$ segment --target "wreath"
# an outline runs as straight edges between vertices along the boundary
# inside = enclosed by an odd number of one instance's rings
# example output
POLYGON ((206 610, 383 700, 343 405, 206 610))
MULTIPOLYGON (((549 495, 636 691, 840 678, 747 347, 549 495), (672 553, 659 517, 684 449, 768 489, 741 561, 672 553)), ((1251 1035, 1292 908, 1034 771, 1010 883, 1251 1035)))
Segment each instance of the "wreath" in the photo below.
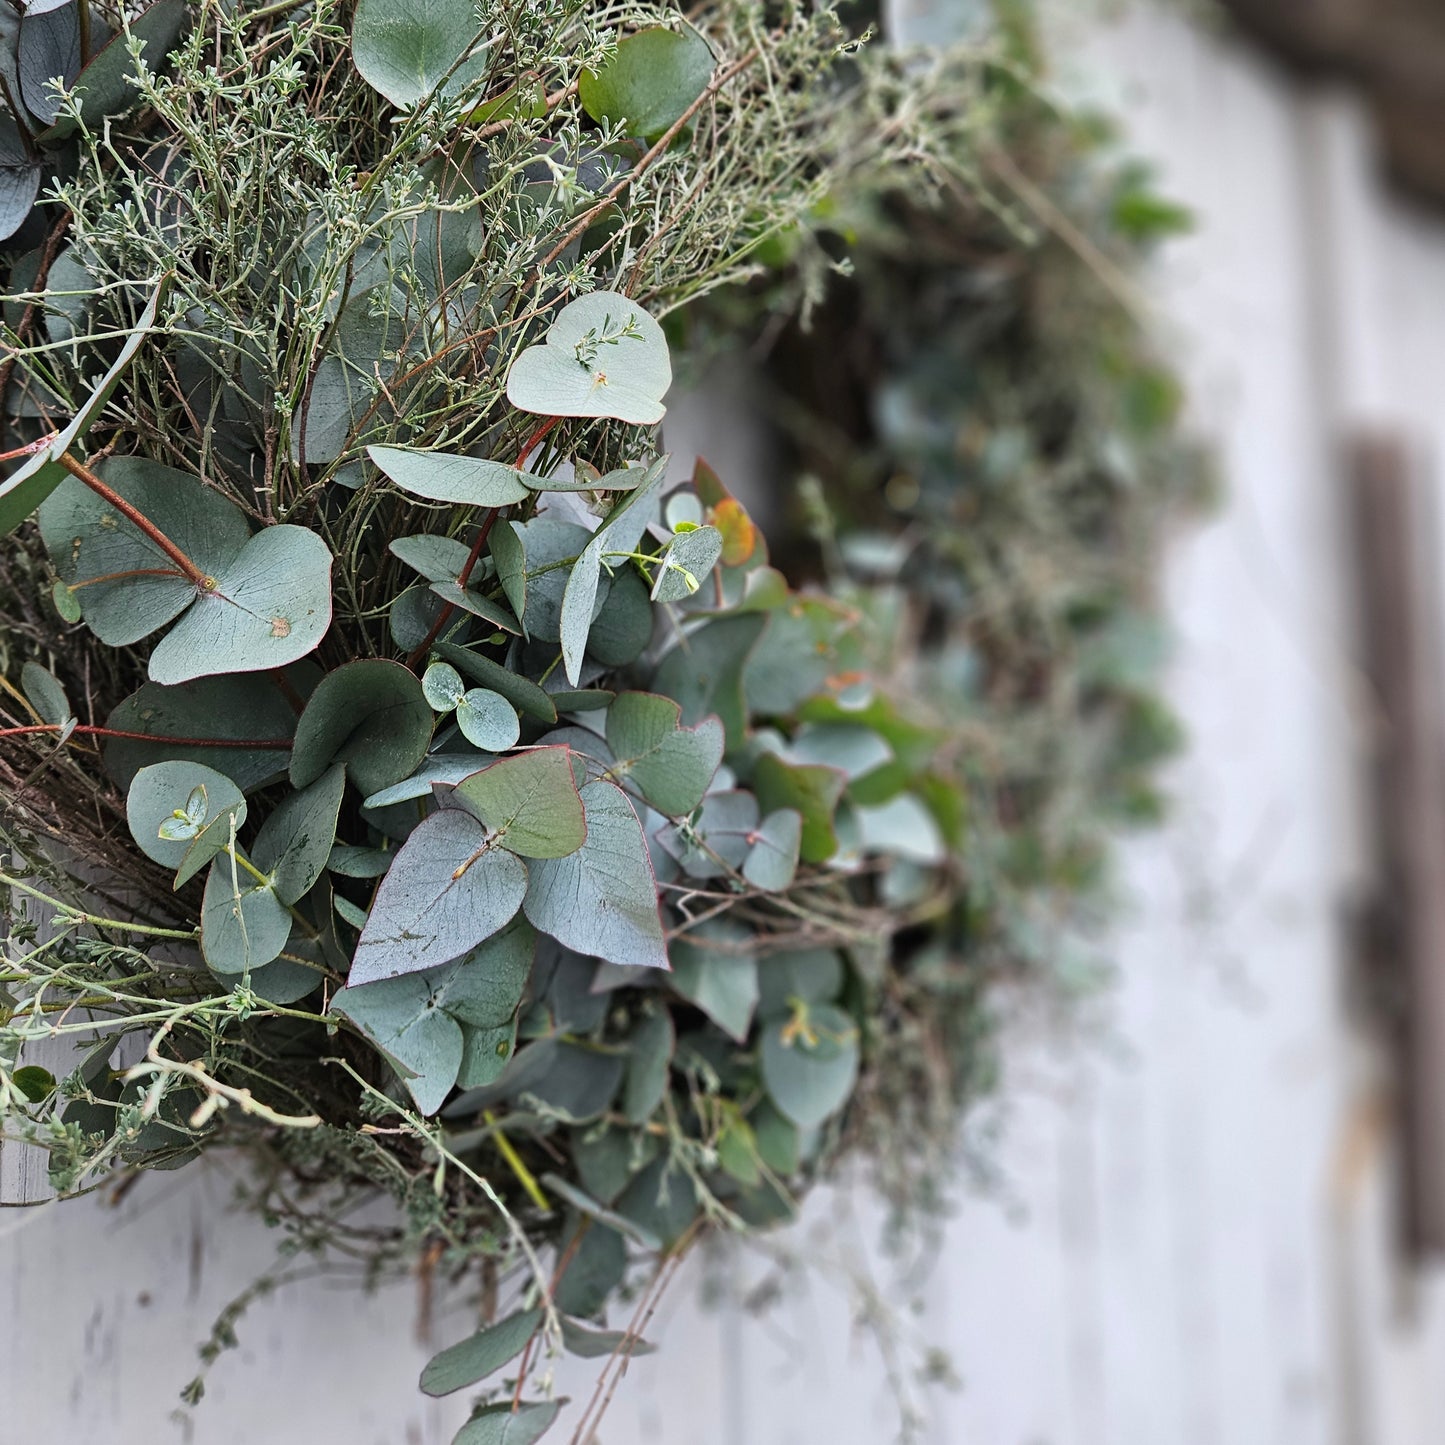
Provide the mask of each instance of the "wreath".
POLYGON ((535 1440, 558 1416, 543 1362, 563 1350, 625 1364, 672 1265, 704 1231, 767 1229, 846 1151, 912 1158, 889 1174, 901 1205, 920 1204, 963 1105, 988 1079, 988 984, 1052 956, 1036 920, 1093 894, 1116 803, 1150 814, 1149 773, 1174 737, 1137 659, 1142 535, 1179 489, 1172 395, 1107 295, 1116 384, 1106 405, 1065 375, 1018 395, 1018 355, 1060 350, 1028 325, 1047 247, 999 192, 985 164, 1059 128, 1007 34, 932 66, 864 49, 831 12, 725 1, 701 13, 564 0, 341 0, 32 4, 0 10, 0 235, 8 260, 0 398, 11 429, 0 493, 6 959, 0 989, 0 1113, 8 1137, 48 1150, 52 1185, 67 1195, 225 1146, 256 1156, 254 1203, 317 1249, 344 1240, 382 1268, 415 1262, 480 1281, 489 1317, 425 1368, 427 1393, 484 1389, 458 1445, 535 1440), (816 482, 802 528, 784 528, 786 576, 729 478, 660 450, 674 364, 767 311, 809 317, 776 347, 778 421, 816 482), (929 288, 994 268, 997 283, 960 334, 958 295, 936 308, 929 288), (1040 538, 1080 563, 1043 597, 1024 586, 1040 538), (949 243, 897 273, 890 249, 924 217, 949 243), (395 1203, 393 1227, 354 1230, 350 1205, 378 1193, 395 1203), (1039 764, 1076 725, 1097 744, 1082 765, 1039 764), (1064 826, 1060 798, 1092 779, 1086 827, 1064 826), (958 391, 959 341, 985 359, 958 391))

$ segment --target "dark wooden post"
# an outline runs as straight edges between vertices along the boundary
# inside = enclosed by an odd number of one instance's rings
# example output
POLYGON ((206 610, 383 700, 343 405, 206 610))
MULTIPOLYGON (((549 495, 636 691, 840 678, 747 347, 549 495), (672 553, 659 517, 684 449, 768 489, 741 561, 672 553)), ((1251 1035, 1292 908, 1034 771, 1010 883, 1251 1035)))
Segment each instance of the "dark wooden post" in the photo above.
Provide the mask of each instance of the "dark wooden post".
POLYGON ((1380 905, 1397 1005, 1407 1235, 1416 1252, 1445 1253, 1445 716, 1442 712, 1442 634, 1437 607, 1438 550, 1433 543, 1434 520, 1419 473, 1402 438, 1364 435, 1350 443, 1348 455, 1361 593, 1363 661, 1379 707, 1373 742, 1380 905))

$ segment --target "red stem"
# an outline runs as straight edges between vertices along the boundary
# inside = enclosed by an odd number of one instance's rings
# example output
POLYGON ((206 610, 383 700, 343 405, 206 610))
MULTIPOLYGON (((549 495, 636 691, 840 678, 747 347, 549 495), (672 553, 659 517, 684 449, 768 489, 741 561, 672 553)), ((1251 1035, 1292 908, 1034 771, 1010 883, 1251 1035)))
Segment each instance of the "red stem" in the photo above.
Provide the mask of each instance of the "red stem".
POLYGON ((199 590, 208 591, 214 587, 214 582, 168 537, 147 518, 81 463, 67 453, 63 453, 57 460, 59 464, 129 520, 173 561, 177 567, 199 590))
MULTIPOLYGON (((75 725, 71 734, 87 735, 190 747, 249 748, 268 750, 290 750, 294 744, 291 739, 219 739, 176 737, 122 730, 90 725, 75 725)), ((39 724, 0 729, 0 738, 58 732, 64 729, 64 724, 39 724)))

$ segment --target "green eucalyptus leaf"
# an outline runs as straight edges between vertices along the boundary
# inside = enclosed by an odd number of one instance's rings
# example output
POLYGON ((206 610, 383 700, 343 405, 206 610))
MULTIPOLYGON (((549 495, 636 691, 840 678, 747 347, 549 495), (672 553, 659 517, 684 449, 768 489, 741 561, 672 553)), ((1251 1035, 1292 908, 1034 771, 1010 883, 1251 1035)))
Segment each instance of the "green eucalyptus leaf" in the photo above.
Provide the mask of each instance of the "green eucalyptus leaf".
POLYGON ((715 527, 704 526, 677 533, 658 561, 651 597, 654 602, 664 603, 682 601, 696 593, 717 564, 722 552, 723 536, 715 527))
POLYGON ((803 1130, 817 1127, 842 1109, 853 1092, 859 1065, 858 1029, 851 1016, 833 1004, 809 1005, 805 1020, 777 1019, 763 1033, 761 1048, 762 1074, 767 1093, 782 1114, 803 1130))
POLYGON ((672 826, 658 834, 663 847, 679 864, 685 873, 698 880, 726 876, 729 869, 741 870, 752 847, 759 821, 758 803, 753 794, 739 790, 724 790, 710 794, 704 799, 700 813, 687 828, 672 826))
POLYGON ((518 1356, 536 1333, 542 1319, 542 1310, 535 1308, 515 1313, 439 1353, 423 1369, 420 1381, 421 1391, 433 1397, 442 1397, 478 1383, 518 1356))
POLYGON ((460 575, 469 555, 469 547, 455 538, 432 535, 416 535, 393 539, 389 544, 389 549, 394 556, 426 578, 428 582, 454 580, 460 575))
POLYGON ((290 460, 311 465, 336 461, 368 418, 377 429, 390 425, 390 409, 378 386, 390 380, 397 369, 399 349, 407 338, 405 295, 388 283, 355 294, 341 311, 298 409, 290 441, 290 460))
POLYGON ((474 752, 454 754, 430 754, 410 777, 366 797, 361 805, 368 811, 380 810, 416 799, 432 797, 438 784, 451 787, 475 773, 491 760, 474 752))
POLYGON ((298 723, 290 768, 292 784, 301 788, 315 781, 335 761, 345 762, 351 783, 364 795, 372 795, 405 779, 421 764, 431 739, 434 716, 417 678, 401 664, 384 659, 363 659, 346 664, 325 676, 313 692, 298 723))
POLYGON ((616 1231, 574 1216, 574 1222, 559 1244, 560 1251, 571 1254, 571 1262, 554 1289, 554 1302, 558 1310, 568 1315, 592 1317, 600 1313, 623 1280, 627 1264, 627 1251, 624 1238, 616 1231), (582 1237, 574 1246, 579 1229, 582 1237))
MULTIPOLYGON (((104 118, 126 112, 136 106, 140 95, 134 83, 137 73, 130 46, 131 38, 141 41, 141 62, 149 71, 157 71, 179 38, 186 19, 186 0, 156 0, 101 46, 76 76, 70 93, 80 105, 86 129, 99 135, 104 118)), ((52 96, 50 120, 55 121, 43 138, 48 142, 68 136, 78 127, 70 116, 55 116, 52 96)))
POLYGON ((50 1071, 34 1064, 16 1068, 10 1076, 12 1085, 31 1103, 41 1103, 57 1088, 57 1081, 50 1071))
POLYGON ((479 617, 506 632, 516 634, 521 631, 521 625, 506 610, 477 591, 463 587, 453 579, 430 583, 430 590, 445 602, 479 617))
POLYGON ((201 764, 189 761, 168 761, 141 768, 130 783, 127 796, 127 821, 133 840, 147 857, 167 868, 178 871, 175 887, 181 886, 230 843, 232 824, 238 829, 246 820, 247 805, 241 791, 229 777, 201 764))
POLYGON ((593 619, 586 641, 586 655, 609 669, 626 667, 638 659, 648 646, 653 636, 655 615, 646 584, 634 567, 619 567, 612 577, 606 603, 593 619))
POLYGON ((865 851, 883 853, 925 865, 935 865, 943 862, 947 855, 947 846, 937 822, 923 801, 912 793, 903 793, 876 807, 854 806, 854 813, 858 826, 861 845, 865 851))
POLYGON ((580 849, 566 858, 536 860, 531 867, 524 908, 535 927, 576 951, 614 963, 667 969, 668 961, 651 862, 640 823, 627 797, 613 784, 601 781, 588 784, 580 791, 586 818, 586 840, 580 849))
POLYGON ((514 1409, 509 1401, 481 1408, 463 1425, 453 1440, 453 1445, 532 1445, 552 1426, 565 1400, 555 1399, 549 1401, 524 1403, 514 1409))
POLYGON ((20 87, 20 98, 29 114, 46 127, 56 120, 62 101, 51 81, 60 81, 67 90, 80 74, 83 62, 82 36, 78 5, 67 5, 46 10, 26 11, 21 21, 16 56, 20 87))
POLYGON ((705 719, 693 728, 680 727, 681 709, 673 699, 642 691, 619 694, 608 708, 606 731, 608 744, 617 760, 609 772, 615 779, 629 779, 657 811, 674 818, 689 814, 700 805, 721 763, 725 742, 723 726, 716 717, 705 719))
POLYGON ((121 787, 128 788, 137 771, 147 764, 168 760, 188 760, 212 767, 228 776, 245 793, 285 775, 297 718, 289 699, 274 679, 219 674, 169 688, 148 682, 113 710, 105 722, 109 730, 130 735, 105 740, 105 767, 121 787), (225 746, 193 745, 183 740, 192 739, 225 746), (258 747, 263 742, 281 746, 258 747))
POLYGON ((581 1215, 613 1229, 631 1238, 644 1249, 654 1253, 661 1248, 661 1240, 643 1225, 601 1204, 571 1182, 553 1172, 542 1175, 542 1182, 581 1215))
POLYGON ((226 853, 222 853, 212 861, 202 902, 201 941, 203 957, 213 971, 223 974, 236 974, 260 968, 279 956, 291 934, 292 918, 270 883, 260 884, 226 853))
POLYGON ((660 1106, 666 1093, 671 1061, 675 1045, 675 1030, 670 1012, 660 1009, 644 1018, 633 1030, 629 1038, 629 1050, 622 1108, 627 1117, 634 1125, 647 1122, 660 1106))
POLYGON ((342 844, 334 844, 328 857, 327 870, 344 877, 369 879, 383 876, 395 858, 395 852, 391 850, 342 844))
POLYGON ((367 448, 368 457, 397 486, 408 494, 428 500, 463 505, 496 508, 527 500, 531 493, 521 480, 524 475, 519 468, 495 461, 429 451, 374 445, 367 448))
POLYGON ((485 688, 473 688, 464 693, 456 705, 456 722, 466 739, 481 750, 501 753, 516 744, 520 736, 520 723, 516 710, 506 698, 485 688))
POLYGON ((515 916, 527 891, 528 867, 509 850, 491 846, 484 826, 468 813, 449 807, 422 821, 410 835, 379 888, 359 940, 349 979, 351 986, 418 972, 456 958, 497 932, 515 916))
POLYGON ((466 690, 460 674, 448 663, 434 663, 429 665, 422 678, 422 690, 428 704, 437 713, 451 712, 461 700, 466 690))
POLYGON ((625 124, 629 134, 649 138, 669 130, 706 89, 711 79, 715 62, 707 42, 689 25, 679 32, 655 26, 623 39, 610 59, 598 71, 582 71, 578 91, 583 107, 594 120, 625 124))
POLYGON ((294 904, 309 892, 325 871, 332 850, 345 782, 346 769, 336 763, 317 780, 285 798, 263 822, 252 849, 256 865, 272 878, 278 898, 286 905, 294 904))
POLYGON ((755 887, 768 892, 781 892, 792 884, 799 861, 803 827, 803 817, 796 809, 787 808, 770 813, 761 822, 754 835, 755 840, 742 866, 743 877, 755 887))
POLYGON ((422 1113, 435 1113, 459 1078, 467 1087, 464 1071, 474 1077, 479 1073, 476 1062, 468 1069, 466 1055, 469 1044, 482 1040, 479 1056, 487 1060, 492 1077, 501 1072, 511 1051, 512 1022, 526 986, 536 945, 536 934, 524 921, 519 920, 455 961, 441 967, 341 989, 331 1007, 357 1024, 395 1063, 422 1113), (506 1045, 500 1057, 497 1043, 506 1045))
POLYGON ((542 343, 526 348, 512 365, 507 382, 507 399, 519 409, 549 416, 611 417, 632 424, 652 426, 661 421, 666 409, 662 401, 671 384, 672 375, 667 343, 660 326, 640 305, 617 293, 592 291, 564 307, 549 328, 542 343))
POLYGON ((567 1352, 580 1358, 596 1359, 621 1354, 629 1358, 653 1353, 657 1347, 640 1338, 623 1331, 589 1329, 568 1317, 561 1320, 564 1347, 567 1352))
POLYGON ((842 958, 834 949, 816 948, 769 955, 760 966, 759 977, 760 988, 759 1013, 764 1019, 786 1018, 796 1003, 810 1004, 835 1002, 841 994, 845 983, 845 970, 842 958))
POLYGON ((560 859, 583 848, 588 832, 582 798, 574 778, 569 751, 566 747, 541 747, 498 761, 470 775, 456 786, 456 801, 488 827, 496 845, 531 859, 560 859))
POLYGON ((685 1234, 698 1215, 699 1203, 694 1181, 680 1168, 673 1167, 668 1156, 661 1156, 634 1178, 617 1202, 615 1210, 658 1239, 669 1249, 685 1234))
POLYGON ((743 746, 748 731, 749 713, 743 682, 747 662, 768 621, 757 615, 738 615, 710 620, 664 656, 652 678, 652 690, 679 701, 684 724, 692 725, 713 712, 723 721, 729 750, 743 746))
MULTIPOLYGON (((575 686, 578 679, 592 624, 600 609, 599 586, 608 555, 623 556, 635 550, 651 514, 655 497, 663 482, 668 458, 662 457, 650 466, 638 486, 618 503, 586 542, 565 582, 558 623, 558 639, 561 643, 566 679, 575 686)), ((531 627, 541 635, 536 619, 538 609, 534 608, 531 627)))
POLYGON ((518 620, 526 623, 527 583, 527 563, 525 533, 521 525, 505 520, 501 526, 494 528, 489 539, 489 549, 495 565, 498 580, 518 620))
POLYGON ((154 326, 166 286, 165 278, 156 288, 113 363, 78 409, 69 424, 47 445, 0 482, 0 536, 8 535, 45 500, 68 475, 59 461, 85 434, 104 409, 117 385, 154 326))
MULTIPOLYGON (((110 647, 130 645, 170 622, 198 600, 197 588, 164 551, 116 508, 75 477, 68 477, 39 508, 40 532, 61 581, 71 588, 89 628, 110 647)), ((151 522, 207 575, 218 575, 233 562, 252 537, 245 516, 233 502, 190 475, 143 458, 117 457, 104 460, 95 470, 100 479, 151 522)))
MULTIPOLYGON (((31 155, 14 120, 8 113, 0 112, 0 242, 7 240, 18 230, 31 213, 38 194, 44 171, 39 158, 31 155)), ((15 286, 17 281, 12 277, 10 285, 15 286)))
POLYGON ((753 781, 759 803, 765 814, 785 809, 796 810, 802 817, 800 856, 805 861, 814 863, 826 861, 838 851, 838 840, 834 825, 837 807, 847 783, 847 775, 838 768, 815 764, 791 764, 775 754, 765 753, 755 767, 753 781))
POLYGON ((33 661, 26 661, 21 669, 21 688, 26 698, 42 722, 58 726, 68 721, 73 715, 64 689, 60 682, 40 664, 33 661))
POLYGON ((746 1041, 759 996, 759 962, 745 948, 747 939, 728 934, 713 939, 710 947, 708 935, 696 936, 692 932, 674 940, 670 950, 673 971, 668 983, 676 992, 699 1008, 732 1039, 740 1044, 746 1041))
POLYGON ((481 655, 451 644, 440 643, 436 649, 438 655, 456 668, 468 679, 505 697, 517 711, 547 724, 554 724, 557 720, 556 708, 546 692, 536 684, 481 655))
POLYGON ((462 1060, 456 1081, 460 1088, 469 1089, 486 1086, 497 1080, 504 1072, 515 1050, 517 1031, 517 1021, 515 1017, 506 1024, 485 1028, 463 1025, 464 1044, 462 1060))
POLYGON ((356 68, 365 81, 398 107, 410 107, 438 92, 448 96, 460 93, 486 73, 489 52, 470 53, 486 32, 472 0, 358 0, 353 24, 352 47, 356 68))
POLYGON ((233 560, 215 572, 215 587, 199 594, 151 654, 148 671, 151 680, 167 686, 220 672, 270 671, 288 665, 314 650, 330 625, 332 614, 331 572, 333 557, 320 536, 302 527, 284 524, 267 527, 250 538, 233 560))

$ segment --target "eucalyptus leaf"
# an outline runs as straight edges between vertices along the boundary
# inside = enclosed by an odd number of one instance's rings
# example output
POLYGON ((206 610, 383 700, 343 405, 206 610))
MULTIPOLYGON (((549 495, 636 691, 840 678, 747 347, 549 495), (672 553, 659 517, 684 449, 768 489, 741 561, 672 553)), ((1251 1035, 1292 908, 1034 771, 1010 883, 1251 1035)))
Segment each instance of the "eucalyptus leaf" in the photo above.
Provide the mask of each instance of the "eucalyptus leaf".
POLYGON ((803 1130, 817 1127, 842 1109, 852 1092, 859 1066, 858 1028, 850 1016, 833 1004, 810 1005, 804 1020, 777 1019, 762 1033, 761 1056, 763 1079, 771 1099, 783 1115, 803 1130))
POLYGON ((630 780, 656 810, 673 818, 689 814, 700 805, 723 758, 725 739, 722 723, 716 717, 705 719, 692 728, 680 727, 681 709, 672 699, 645 692, 629 692, 618 695, 609 708, 606 726, 607 742, 617 760, 610 771, 613 778, 630 780))
POLYGON ((209 767, 191 761, 177 760, 154 764, 138 770, 127 792, 127 822, 133 839, 145 855, 168 869, 177 870, 176 887, 181 886, 230 843, 232 824, 238 829, 245 822, 247 809, 242 792, 230 778, 209 767))
POLYGON ((436 647, 437 654, 461 672, 468 679, 505 697, 518 711, 547 724, 557 722, 556 708, 545 691, 530 680, 477 653, 443 642, 436 647))
POLYGON ((428 582, 454 580, 459 576, 467 561, 469 550, 465 544, 455 538, 431 535, 417 535, 392 539, 388 548, 398 559, 424 576, 428 582))
POLYGON ((359 791, 368 797, 405 779, 421 764, 431 739, 434 717, 418 679, 402 664, 382 659, 363 659, 346 664, 325 676, 312 694, 297 726, 290 770, 292 784, 301 788, 316 780, 335 761, 345 762, 349 779, 359 791))
POLYGON ((670 1012, 660 1010, 646 1016, 633 1030, 629 1038, 629 1050, 622 1108, 627 1118, 634 1124, 646 1123, 660 1106, 666 1093, 671 1061, 675 1044, 675 1030, 670 1012))
POLYGON ((531 866, 524 907, 528 917, 538 929, 577 951, 614 963, 667 969, 668 962, 652 866, 641 827, 628 798, 613 784, 601 781, 588 784, 580 791, 586 818, 586 840, 578 851, 565 858, 536 860, 531 866))
POLYGON ((148 682, 114 709, 105 721, 107 729, 126 736, 109 736, 105 742, 106 769, 122 788, 128 788, 137 771, 146 764, 169 760, 189 760, 212 767, 228 776, 245 793, 285 775, 297 718, 290 701, 275 679, 220 674, 169 688, 148 682))
POLYGON ((487 52, 471 53, 484 32, 473 0, 357 0, 351 44, 356 68, 364 80, 396 106, 409 107, 437 93, 459 94, 486 72, 487 52))
POLYGON ((329 627, 332 618, 331 553, 319 535, 297 525, 270 525, 250 538, 233 560, 215 572, 215 586, 199 594, 152 652, 148 669, 151 680, 168 686, 219 672, 269 671, 286 666, 314 650, 329 627))
POLYGON ((490 846, 486 829, 468 813, 455 809, 444 809, 421 822, 411 834, 379 888, 358 944, 349 979, 351 986, 418 972, 456 958, 500 930, 517 912, 527 892, 528 867, 510 851, 490 846))
POLYGON ((629 134, 650 137, 667 131, 705 91, 714 70, 714 58, 705 40, 690 25, 677 32, 655 26, 624 38, 606 63, 597 71, 584 70, 579 81, 579 99, 592 119, 626 125, 629 134))
POLYGON ((722 535, 715 527, 703 526, 676 534, 658 561, 651 596, 653 601, 663 603, 681 601, 693 595, 719 562, 723 545, 722 535))
POLYGON ((64 723, 73 715, 63 686, 53 675, 37 662, 27 660, 21 669, 21 685, 23 693, 42 722, 58 726, 64 723))
POLYGON ((518 1356, 536 1333, 542 1318, 542 1311, 536 1308, 515 1313, 439 1353, 423 1369, 420 1381, 422 1392, 434 1397, 442 1397, 478 1383, 518 1356))
POLYGON ((561 859, 582 849, 589 834, 582 799, 573 775, 569 751, 566 747, 541 747, 496 762, 470 775, 456 786, 456 801, 486 825, 497 845, 532 859, 561 859))
POLYGON ((345 767, 336 763, 310 785, 286 797, 264 821, 253 845, 254 863, 272 878, 277 895, 283 904, 294 904, 308 892, 324 873, 332 849, 345 782, 345 767))
POLYGON ((570 1318, 562 1318, 563 1344, 568 1353, 583 1358, 591 1359, 621 1355, 627 1358, 646 1355, 654 1352, 657 1347, 642 1339, 625 1331, 588 1329, 570 1318))
POLYGON ((519 468, 494 461, 429 451, 374 445, 367 448, 369 458, 393 483, 407 493, 427 500, 480 507, 497 508, 526 500, 530 495, 519 468))
POLYGON ((270 884, 259 883, 225 852, 211 862, 202 904, 201 933, 202 952, 208 967, 220 974, 236 974, 257 969, 277 958, 285 947, 291 931, 292 917, 270 884))
MULTIPOLYGON (((103 119, 132 109, 141 97, 134 83, 137 72, 131 49, 132 39, 141 41, 141 62, 149 71, 157 71, 179 38, 186 19, 186 0, 156 0, 100 46, 75 77, 71 92, 72 100, 80 105, 82 119, 87 129, 99 135, 103 119)), ((53 107, 49 119, 55 121, 44 139, 53 140, 70 135, 76 128, 76 122, 67 115, 56 116, 53 107)))
MULTIPOLYGON (((110 646, 128 646, 173 620, 198 600, 198 589, 153 539, 76 477, 69 476, 39 508, 40 532, 60 580, 71 588, 87 624, 100 640, 110 646)), ((192 476, 143 458, 117 457, 104 460, 95 470, 102 481, 158 528, 207 575, 218 575, 236 559, 251 538, 250 527, 239 507, 192 476)))
POLYGON ((524 1403, 514 1409, 510 1401, 483 1407, 464 1424, 454 1438, 453 1445, 532 1445, 552 1426, 565 1400, 555 1399, 549 1401, 524 1403))
MULTIPOLYGON (((759 997, 759 963, 750 952, 725 951, 722 946, 709 947, 707 936, 695 938, 690 934, 674 940, 670 949, 673 971, 669 983, 676 992, 699 1008, 732 1039, 740 1044, 746 1041, 759 997)), ((726 935, 715 944, 746 942, 726 935)))
POLYGON ((768 892, 781 892, 792 884, 799 861, 803 827, 802 815, 796 809, 786 808, 770 813, 762 820, 753 837, 753 844, 742 866, 743 877, 755 887, 768 892))
POLYGON ((662 400, 672 383, 668 346, 660 326, 642 307, 621 294, 599 291, 584 295, 563 308, 549 328, 542 343, 524 349, 513 364, 507 379, 507 399, 519 409, 550 416, 610 417, 633 424, 652 426, 661 420, 666 410, 662 400))
POLYGON ((807 862, 822 862, 832 857, 838 850, 838 839, 834 824, 837 807, 847 783, 847 775, 841 769, 819 764, 793 764, 768 752, 759 759, 754 772, 753 782, 760 806, 766 814, 785 809, 796 810, 801 816, 800 857, 807 862))
POLYGON ((474 688, 465 692, 456 704, 456 721, 464 737, 475 746, 485 751, 502 752, 516 744, 520 736, 520 724, 516 711, 506 698, 488 689, 474 688))

